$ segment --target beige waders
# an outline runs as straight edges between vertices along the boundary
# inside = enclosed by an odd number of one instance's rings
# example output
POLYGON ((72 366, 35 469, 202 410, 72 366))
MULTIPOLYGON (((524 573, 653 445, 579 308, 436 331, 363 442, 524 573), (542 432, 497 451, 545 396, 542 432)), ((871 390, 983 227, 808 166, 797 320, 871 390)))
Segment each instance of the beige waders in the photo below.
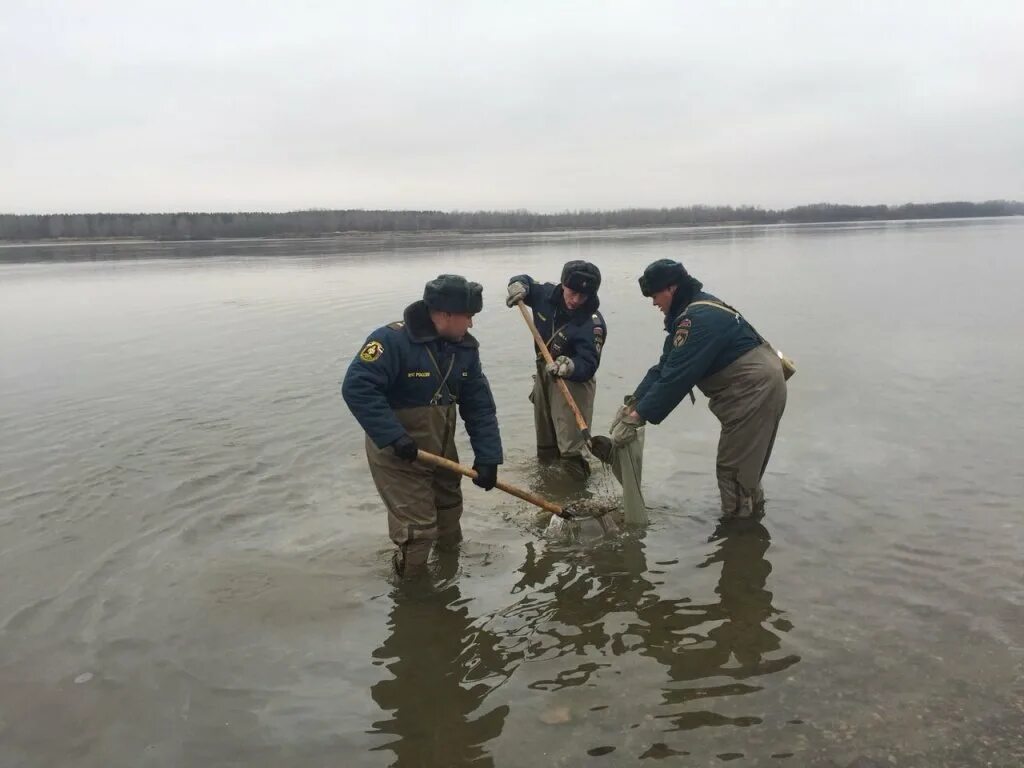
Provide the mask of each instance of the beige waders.
MULTIPOLYGON (((424 569, 434 541, 442 548, 454 547, 462 538, 460 520, 463 509, 463 500, 460 486, 461 476, 447 470, 399 459, 390 447, 378 448, 367 436, 366 449, 371 475, 387 510, 390 537, 400 550, 395 566, 401 575, 410 575, 424 569)), ((414 407, 395 411, 397 418, 420 449, 459 461, 454 439, 456 424, 456 404, 414 407)))
POLYGON ((786 402, 787 391, 780 359, 766 342, 749 351, 719 372, 700 381, 697 386, 709 400, 710 409, 722 424, 717 457, 717 476, 721 497, 723 515, 727 517, 749 517, 762 513, 764 498, 761 480, 768 462, 786 402))
MULTIPOLYGON (((586 443, 576 422, 575 417, 556 381, 546 370, 543 362, 539 361, 530 400, 533 404, 538 456, 543 459, 561 459, 572 473, 582 472, 585 477, 589 473, 589 467, 583 454, 586 443)), ((566 385, 588 426, 592 420, 596 388, 596 379, 579 382, 564 379, 566 385)))

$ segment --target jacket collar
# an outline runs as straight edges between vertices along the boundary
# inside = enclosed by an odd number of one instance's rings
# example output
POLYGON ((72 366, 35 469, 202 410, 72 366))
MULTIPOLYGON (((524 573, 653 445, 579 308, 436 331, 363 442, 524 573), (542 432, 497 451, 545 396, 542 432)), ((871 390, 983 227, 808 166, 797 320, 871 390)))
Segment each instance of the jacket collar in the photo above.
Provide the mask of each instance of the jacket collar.
POLYGON ((704 295, 702 291, 702 283, 690 277, 690 280, 680 283, 668 312, 666 313, 664 323, 666 331, 673 332, 677 318, 683 313, 691 302, 704 295))
POLYGON ((406 307, 403 316, 406 332, 412 342, 423 344, 439 340, 457 346, 474 349, 479 347, 479 342, 468 332, 461 341, 456 342, 440 338, 430 317, 429 311, 424 301, 420 300, 406 307))

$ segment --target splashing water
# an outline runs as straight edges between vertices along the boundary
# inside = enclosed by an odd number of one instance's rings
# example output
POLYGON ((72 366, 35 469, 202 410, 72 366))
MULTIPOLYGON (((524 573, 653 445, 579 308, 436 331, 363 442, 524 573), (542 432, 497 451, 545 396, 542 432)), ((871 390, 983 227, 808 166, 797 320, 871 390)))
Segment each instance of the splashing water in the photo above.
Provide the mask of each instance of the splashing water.
POLYGON ((617 502, 605 499, 587 499, 572 503, 569 510, 573 518, 567 519, 556 515, 552 516, 545 531, 545 537, 565 542, 581 544, 595 543, 609 537, 617 536, 619 532, 612 513, 618 507, 617 502))

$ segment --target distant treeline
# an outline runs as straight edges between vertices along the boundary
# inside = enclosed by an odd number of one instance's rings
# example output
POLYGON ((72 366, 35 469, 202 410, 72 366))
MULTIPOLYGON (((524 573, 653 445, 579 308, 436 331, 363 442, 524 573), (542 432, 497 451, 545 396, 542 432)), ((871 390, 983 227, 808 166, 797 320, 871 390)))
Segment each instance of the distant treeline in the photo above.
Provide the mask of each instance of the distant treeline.
POLYGON ((466 212, 367 210, 307 210, 283 213, 258 212, 133 214, 113 213, 26 215, 0 215, 0 240, 13 240, 138 238, 160 240, 203 240, 207 239, 329 235, 344 232, 418 232, 441 231, 490 232, 685 226, 728 224, 767 224, 922 219, 1024 215, 1024 203, 998 200, 979 203, 965 202, 861 206, 834 204, 813 204, 778 210, 757 207, 699 206, 668 208, 642 208, 607 211, 577 211, 542 215, 523 210, 466 212))

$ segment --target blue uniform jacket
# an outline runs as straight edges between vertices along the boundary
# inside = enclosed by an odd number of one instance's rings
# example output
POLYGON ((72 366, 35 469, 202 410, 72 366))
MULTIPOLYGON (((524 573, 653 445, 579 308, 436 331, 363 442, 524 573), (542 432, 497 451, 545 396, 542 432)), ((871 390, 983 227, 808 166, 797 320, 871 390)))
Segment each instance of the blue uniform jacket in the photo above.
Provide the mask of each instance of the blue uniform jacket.
POLYGON ((407 433, 394 412, 406 408, 456 403, 467 430, 477 464, 502 464, 503 455, 494 399, 487 379, 482 370, 477 339, 468 334, 459 342, 448 341, 437 335, 425 304, 419 300, 405 310, 403 322, 397 322, 375 330, 349 365, 342 386, 344 400, 359 423, 377 447, 383 448, 407 433))
POLYGON ((595 294, 580 308, 570 313, 563 303, 560 285, 549 283, 537 283, 528 275, 519 275, 510 279, 509 283, 520 282, 527 286, 528 292, 523 302, 533 309, 533 319, 539 333, 546 342, 552 357, 567 356, 573 361, 574 369, 572 375, 564 378, 571 381, 586 382, 594 377, 600 364, 601 352, 607 337, 607 327, 602 315, 598 310, 599 300, 595 294))
POLYGON ((665 326, 667 334, 659 363, 650 369, 634 393, 636 400, 635 409, 643 419, 654 424, 660 423, 692 389, 699 381, 722 370, 745 353, 763 343, 762 339, 748 322, 737 313, 705 305, 690 306, 692 302, 705 301, 722 302, 710 294, 699 291, 693 294, 679 294, 678 306, 675 302, 666 315, 665 326))

